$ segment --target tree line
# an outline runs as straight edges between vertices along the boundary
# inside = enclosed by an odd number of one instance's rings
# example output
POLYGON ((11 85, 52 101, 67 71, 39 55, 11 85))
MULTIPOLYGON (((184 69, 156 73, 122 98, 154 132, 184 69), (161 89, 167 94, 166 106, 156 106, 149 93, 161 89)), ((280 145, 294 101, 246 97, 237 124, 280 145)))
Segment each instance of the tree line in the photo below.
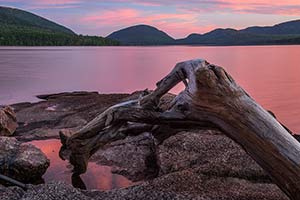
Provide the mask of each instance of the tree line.
POLYGON ((0 32, 0 45, 3 46, 110 46, 119 45, 119 42, 109 39, 101 37, 95 36, 87 36, 81 35, 71 34, 36 28, 32 28, 17 26, 12 26, 8 25, 0 24, 1 27, 0 32))

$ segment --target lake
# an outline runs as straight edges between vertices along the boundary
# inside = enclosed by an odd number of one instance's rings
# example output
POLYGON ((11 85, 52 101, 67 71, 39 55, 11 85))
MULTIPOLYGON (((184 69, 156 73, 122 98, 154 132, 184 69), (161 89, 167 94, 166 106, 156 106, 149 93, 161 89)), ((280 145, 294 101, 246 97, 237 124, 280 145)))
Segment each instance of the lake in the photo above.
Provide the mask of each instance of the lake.
MULTIPOLYGON (((146 88, 153 89, 156 82, 169 72, 177 62, 197 58, 204 58, 210 62, 224 67, 249 94, 267 109, 273 110, 280 120, 295 132, 300 132, 300 46, 241 46, 219 47, 181 46, 162 46, 158 47, 0 47, 0 54, 0 104, 8 104, 26 101, 38 101, 34 96, 40 94, 82 90, 95 91, 102 93, 128 93, 146 88)), ((182 85, 173 90, 174 94, 181 90, 182 85)))
MULTIPOLYGON (((272 110, 281 121, 294 132, 300 133, 300 46, 242 46, 220 47, 180 46, 165 46, 161 47, 0 47, 0 104, 9 104, 27 101, 37 101, 34 95, 71 91, 97 91, 101 93, 129 93, 147 88, 154 89, 156 83, 174 67, 177 62, 197 58, 202 58, 217 65, 223 66, 244 89, 259 103, 267 109, 272 110)), ((109 167, 90 164, 87 173, 82 176, 83 180, 88 188, 96 188, 104 190, 128 186, 134 184, 122 176, 112 174, 109 167)), ((51 165, 44 177, 45 181, 58 180, 64 180, 71 183, 70 166, 58 158, 58 151, 61 143, 55 139, 44 142, 35 141, 31 143, 42 149, 51 160, 51 165)), ((184 88, 182 83, 171 92, 177 93, 184 88)))

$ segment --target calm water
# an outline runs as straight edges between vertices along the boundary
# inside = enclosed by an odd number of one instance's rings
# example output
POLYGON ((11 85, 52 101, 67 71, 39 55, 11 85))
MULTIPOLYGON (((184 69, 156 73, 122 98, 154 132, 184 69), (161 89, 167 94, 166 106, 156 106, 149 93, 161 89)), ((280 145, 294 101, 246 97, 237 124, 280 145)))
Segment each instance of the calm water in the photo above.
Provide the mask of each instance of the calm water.
MULTIPOLYGON (((26 101, 36 101, 35 95, 49 93, 84 90, 91 91, 98 91, 102 93, 130 92, 147 88, 154 89, 155 83, 170 71, 177 62, 197 58, 203 58, 212 63, 223 66, 249 94, 267 109, 272 110, 282 122, 295 132, 300 133, 300 46, 279 46, 213 47, 164 46, 166 47, 67 47, 11 48, 5 47, 0 48, 0 104, 8 104, 26 101)), ((88 172, 82 177, 88 188, 108 189, 127 186, 132 183, 122 176, 111 174, 109 167, 90 164, 88 172)), ((66 163, 58 159, 57 155, 60 145, 57 141, 33 142, 43 150, 52 161, 50 168, 44 176, 45 180, 60 180, 71 181, 70 172, 66 163)), ((184 86, 180 85, 171 92, 179 92, 184 86)))
MULTIPOLYGON (((195 58, 204 58, 210 62, 223 66, 256 100, 266 108, 274 111, 281 121, 294 131, 300 132, 300 46, 270 46, 226 47, 198 47, 176 46, 166 46, 164 47, 56 47, 12 48, 4 47, 0 48, 0 104, 7 104, 24 101, 35 101, 34 95, 39 94, 81 90, 98 91, 102 93, 127 92, 148 88, 154 88, 156 82, 169 72, 177 62, 195 58)), ((178 86, 173 92, 179 91, 182 86, 178 86)))
MULTIPOLYGON (((50 140, 38 141, 29 142, 42 150, 47 156, 50 161, 50 165, 43 177, 45 182, 56 181, 63 181, 67 183, 72 184, 76 187, 81 186, 82 188, 82 184, 78 184, 78 179, 72 180, 72 166, 66 161, 61 160, 58 155, 61 144, 59 140, 55 139, 50 140)), ((81 175, 81 179, 85 187, 89 189, 109 190, 119 188, 127 187, 134 184, 126 178, 120 175, 114 174, 111 172, 111 168, 107 166, 100 166, 94 163, 90 162, 88 165, 87 171, 85 174, 81 175)))

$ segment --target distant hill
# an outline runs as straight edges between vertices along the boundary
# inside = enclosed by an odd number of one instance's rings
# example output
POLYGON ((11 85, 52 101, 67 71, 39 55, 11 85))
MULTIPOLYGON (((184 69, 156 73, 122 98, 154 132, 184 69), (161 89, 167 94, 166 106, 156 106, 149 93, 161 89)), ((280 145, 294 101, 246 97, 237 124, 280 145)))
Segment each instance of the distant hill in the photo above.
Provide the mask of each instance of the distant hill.
POLYGON ((176 44, 201 45, 253 45, 276 44, 300 44, 299 40, 300 36, 300 20, 291 21, 283 23, 272 26, 266 27, 251 27, 244 29, 240 30, 230 29, 216 29, 210 32, 203 34, 198 34, 194 33, 185 38, 176 40, 176 44))
POLYGON ((258 34, 277 35, 296 35, 294 34, 300 35, 300 20, 293 20, 295 21, 291 21, 278 24, 273 26, 269 26, 261 27, 257 26, 249 27, 245 29, 240 30, 240 32, 247 33, 258 34))
POLYGON ((250 27, 245 29, 239 30, 229 28, 225 29, 221 29, 219 28, 204 34, 199 34, 195 33, 191 34, 185 38, 175 40, 167 34, 151 26, 143 25, 134 26, 117 31, 111 34, 107 37, 119 41, 123 45, 222 45, 260 45, 283 44, 300 44, 299 37, 300 39, 300 20, 286 22, 272 26, 264 27, 250 27))
POLYGON ((92 46, 115 45, 119 45, 119 42, 108 39, 102 37, 92 36, 86 36, 78 35, 71 30, 63 26, 51 21, 26 11, 21 10, 13 8, 3 7, 0 6, 0 46, 13 46, 64 46, 92 46))
POLYGON ((293 36, 289 35, 275 35, 269 36, 271 35, 255 34, 251 33, 243 32, 233 29, 216 29, 212 31, 204 34, 192 34, 187 37, 187 38, 176 40, 176 44, 195 45, 253 45, 276 44, 281 44, 278 42, 282 41, 286 41, 287 43, 287 40, 292 38, 297 37, 297 35, 293 36))
POLYGON ((3 7, 0 6, 0 23, 1 27, 5 26, 9 28, 18 27, 28 27, 35 28, 56 32, 71 34, 75 34, 73 31, 63 26, 36 15, 29 12, 13 8, 3 7))
POLYGON ((163 45, 174 44, 175 40, 167 34, 162 31, 161 31, 154 27, 146 25, 137 25, 135 26, 129 27, 112 33, 112 34, 106 37, 112 39, 119 41, 123 45, 163 45))

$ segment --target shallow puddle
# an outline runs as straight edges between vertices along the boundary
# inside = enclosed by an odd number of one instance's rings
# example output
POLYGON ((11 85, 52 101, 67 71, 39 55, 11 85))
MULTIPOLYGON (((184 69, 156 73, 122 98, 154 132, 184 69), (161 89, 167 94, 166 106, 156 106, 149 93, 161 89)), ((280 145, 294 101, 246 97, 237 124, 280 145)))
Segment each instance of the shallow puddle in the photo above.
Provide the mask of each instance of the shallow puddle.
POLYGON ((77 177, 73 177, 73 182, 72 180, 72 166, 66 161, 61 160, 58 155, 61 144, 59 140, 55 139, 47 140, 36 141, 28 142, 34 145, 43 151, 50 160, 50 165, 43 177, 46 183, 52 181, 63 181, 67 183, 72 184, 73 183, 74 187, 79 187, 83 188, 85 185, 87 189, 109 190, 113 189, 127 187, 134 184, 125 177, 120 175, 114 174, 111 171, 111 167, 98 165, 92 162, 88 163, 88 168, 86 173, 81 175, 81 179, 77 177))

